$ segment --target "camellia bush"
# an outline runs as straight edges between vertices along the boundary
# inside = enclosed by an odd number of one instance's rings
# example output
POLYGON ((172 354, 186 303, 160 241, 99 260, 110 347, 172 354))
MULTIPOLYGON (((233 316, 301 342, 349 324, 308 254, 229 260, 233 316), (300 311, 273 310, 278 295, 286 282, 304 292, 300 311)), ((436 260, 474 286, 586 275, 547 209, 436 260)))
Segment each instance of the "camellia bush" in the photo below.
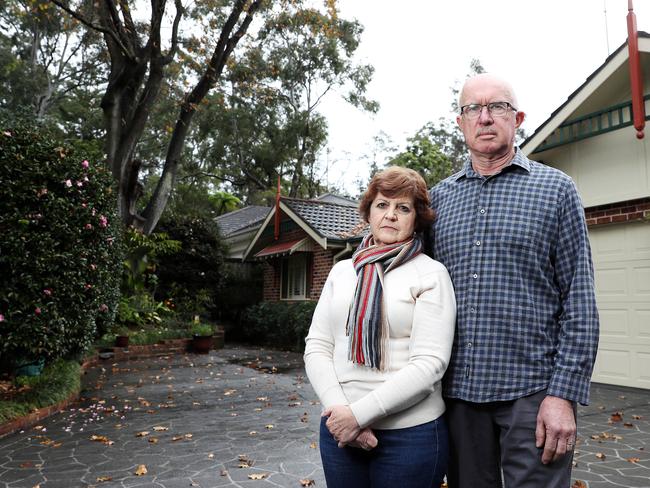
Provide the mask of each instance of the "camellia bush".
POLYGON ((0 119, 0 278, 0 364, 8 365, 17 361, 79 357, 90 345, 98 333, 105 331, 112 322, 119 299, 119 288, 123 256, 121 242, 122 226, 116 214, 116 198, 111 175, 92 151, 75 149, 56 140, 46 128, 25 123, 0 119))

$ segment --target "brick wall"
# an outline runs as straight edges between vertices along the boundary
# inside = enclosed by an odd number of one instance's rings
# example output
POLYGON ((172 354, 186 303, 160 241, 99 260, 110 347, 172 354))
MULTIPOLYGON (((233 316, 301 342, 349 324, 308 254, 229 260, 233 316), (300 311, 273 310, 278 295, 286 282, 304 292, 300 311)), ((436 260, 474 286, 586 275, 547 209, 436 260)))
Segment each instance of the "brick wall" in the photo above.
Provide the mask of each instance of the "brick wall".
POLYGON ((598 206, 590 207, 585 209, 585 213, 588 226, 600 225, 625 222, 646 219, 650 219, 650 198, 643 198, 639 199, 598 206))
MULTIPOLYGON (((333 257, 335 253, 334 251, 329 249, 325 250, 318 246, 312 256, 312 279, 310 293, 310 299, 317 300, 320 296, 321 292, 328 275, 333 265, 333 257)), ((341 251, 337 249, 336 252, 341 251)))
MULTIPOLYGON (((281 258, 270 258, 263 261, 263 301, 276 301, 280 300, 281 286, 281 258)), ((294 229, 292 230, 283 232, 280 236, 279 240, 273 242, 278 244, 289 241, 300 239, 307 236, 304 230, 300 229, 294 229)))

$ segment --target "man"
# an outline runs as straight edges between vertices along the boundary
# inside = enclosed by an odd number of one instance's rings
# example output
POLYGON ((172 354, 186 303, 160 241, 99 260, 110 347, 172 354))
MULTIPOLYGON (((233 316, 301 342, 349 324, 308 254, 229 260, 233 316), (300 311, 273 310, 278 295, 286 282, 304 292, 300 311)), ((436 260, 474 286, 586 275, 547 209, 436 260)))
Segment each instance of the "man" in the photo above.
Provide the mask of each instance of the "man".
POLYGON ((433 227, 433 257, 447 266, 454 284, 458 305, 457 324, 451 363, 443 382, 450 433, 450 463, 448 476, 449 488, 525 488, 569 487, 576 434, 576 403, 588 403, 590 380, 598 342, 598 317, 594 294, 592 262, 583 208, 573 181, 564 173, 526 158, 515 145, 515 132, 525 118, 509 83, 487 73, 467 80, 460 94, 460 114, 457 118, 471 156, 461 171, 439 183, 431 191, 432 206, 437 214, 433 227))

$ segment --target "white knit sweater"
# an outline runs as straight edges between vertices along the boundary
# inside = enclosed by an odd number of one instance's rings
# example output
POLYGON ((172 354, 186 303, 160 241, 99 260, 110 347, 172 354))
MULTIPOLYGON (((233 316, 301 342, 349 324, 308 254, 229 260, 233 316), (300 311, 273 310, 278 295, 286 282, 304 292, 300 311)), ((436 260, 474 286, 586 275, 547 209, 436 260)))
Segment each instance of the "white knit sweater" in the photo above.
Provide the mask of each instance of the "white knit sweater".
POLYGON ((436 419, 446 410, 441 395, 440 381, 448 365, 454 334, 456 307, 454 292, 448 272, 444 266, 422 254, 384 275, 383 299, 390 332, 388 343, 388 367, 386 371, 378 371, 348 361, 348 338, 345 332, 348 313, 355 289, 357 277, 351 260, 341 261, 333 267, 324 286, 307 338, 304 358, 308 377, 323 406, 349 405, 361 428, 368 426, 379 429, 394 429, 416 426, 436 419))

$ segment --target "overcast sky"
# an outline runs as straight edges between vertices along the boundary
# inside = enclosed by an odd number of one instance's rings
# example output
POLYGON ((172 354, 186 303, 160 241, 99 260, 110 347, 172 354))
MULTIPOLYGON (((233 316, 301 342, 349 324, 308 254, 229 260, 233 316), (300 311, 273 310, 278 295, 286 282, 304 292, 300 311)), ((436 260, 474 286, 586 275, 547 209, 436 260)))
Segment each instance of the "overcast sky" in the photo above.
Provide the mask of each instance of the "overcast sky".
MULTIPOLYGON (((329 155, 324 151, 321 157, 323 167, 329 162, 328 183, 344 184, 348 191, 354 192, 354 180, 367 178, 367 165, 361 162, 363 155, 371 152, 372 139, 380 130, 389 135, 397 146, 403 149, 406 139, 427 122, 450 116, 451 86, 465 78, 472 58, 478 58, 486 70, 508 79, 517 93, 520 107, 528 116, 522 127, 530 134, 627 38, 627 0, 499 0, 488 2, 481 0, 339 0, 341 17, 358 19, 365 29, 356 59, 375 66, 375 73, 368 94, 382 105, 379 113, 373 116, 362 113, 334 97, 326 99, 322 109, 329 122, 329 155)), ((634 0, 638 29, 650 32, 650 0, 634 0)))

